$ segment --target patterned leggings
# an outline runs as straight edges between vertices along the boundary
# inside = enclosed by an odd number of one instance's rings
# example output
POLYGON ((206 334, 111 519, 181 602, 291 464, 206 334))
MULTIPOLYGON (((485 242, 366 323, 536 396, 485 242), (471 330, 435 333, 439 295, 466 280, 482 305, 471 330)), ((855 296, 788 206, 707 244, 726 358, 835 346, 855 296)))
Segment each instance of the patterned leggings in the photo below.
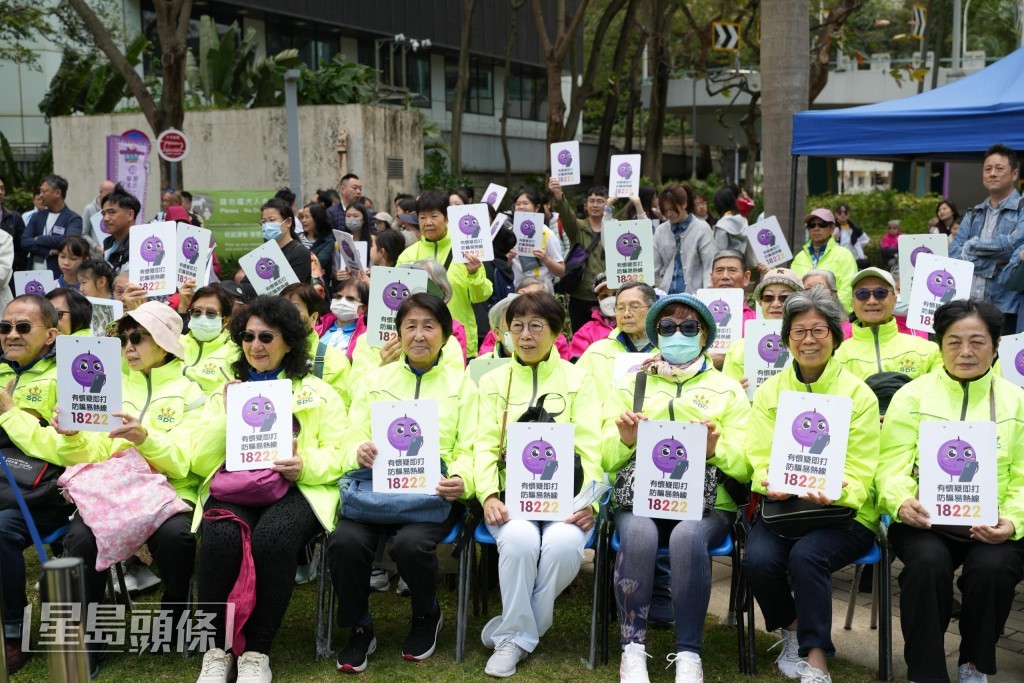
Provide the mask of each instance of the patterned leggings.
MULTIPOLYGON (((205 506, 205 510, 218 509, 228 510, 246 522, 251 530, 252 553, 256 571, 256 601, 254 609, 245 626, 246 650, 267 654, 289 604, 294 584, 298 551, 323 529, 305 497, 294 485, 283 498, 265 508, 255 508, 219 501, 211 497, 205 506)), ((238 576, 242 555, 240 527, 233 521, 203 521, 199 554, 199 575, 198 598, 201 603, 225 603, 238 576)), ((214 620, 217 646, 225 644, 225 617, 222 607, 214 620)))

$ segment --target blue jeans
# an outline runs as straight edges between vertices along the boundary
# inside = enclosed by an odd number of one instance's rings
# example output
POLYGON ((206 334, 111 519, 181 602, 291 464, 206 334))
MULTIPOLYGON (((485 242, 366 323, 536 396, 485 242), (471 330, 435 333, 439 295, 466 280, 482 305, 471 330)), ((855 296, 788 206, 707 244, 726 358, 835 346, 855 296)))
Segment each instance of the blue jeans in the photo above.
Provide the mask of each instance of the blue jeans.
POLYGON ((754 524, 745 548, 743 566, 754 596, 760 606, 768 631, 784 628, 796 620, 800 657, 806 657, 811 648, 821 648, 831 657, 836 652, 831 639, 832 606, 831 589, 831 574, 858 559, 868 551, 876 534, 855 520, 850 529, 823 528, 812 531, 800 539, 786 539, 768 530, 760 523, 754 524))
POLYGON ((721 544, 729 532, 735 514, 716 510, 698 521, 674 521, 635 516, 631 511, 620 511, 614 516, 620 544, 616 561, 613 587, 620 616, 622 643, 645 643, 647 634, 647 615, 653 592, 656 554, 659 546, 668 546, 671 569, 672 598, 676 635, 676 651, 701 652, 703 628, 711 593, 712 576, 708 550, 721 544))
MULTIPOLYGON (((20 638, 24 611, 27 604, 25 567, 23 552, 32 545, 30 533, 20 510, 14 509, 0 510, 0 583, 3 593, 3 619, 6 638, 20 638)), ((73 509, 69 505, 67 510, 57 514, 47 514, 33 517, 40 535, 44 537, 67 523, 67 517, 73 509)))

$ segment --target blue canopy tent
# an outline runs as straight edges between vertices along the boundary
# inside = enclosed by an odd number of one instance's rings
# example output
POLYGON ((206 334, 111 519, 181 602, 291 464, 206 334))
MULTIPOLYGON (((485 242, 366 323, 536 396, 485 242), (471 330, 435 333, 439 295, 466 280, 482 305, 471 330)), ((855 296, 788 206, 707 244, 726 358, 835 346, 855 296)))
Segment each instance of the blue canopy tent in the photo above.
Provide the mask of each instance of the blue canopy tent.
POLYGON ((1024 149, 1024 47, 980 71, 931 91, 900 99, 845 109, 806 111, 795 114, 792 145, 794 192, 790 218, 791 226, 795 218, 795 180, 798 157, 809 156, 873 158, 887 160, 947 161, 968 159, 977 160, 982 152, 992 144, 1002 143, 1018 150, 1024 149))

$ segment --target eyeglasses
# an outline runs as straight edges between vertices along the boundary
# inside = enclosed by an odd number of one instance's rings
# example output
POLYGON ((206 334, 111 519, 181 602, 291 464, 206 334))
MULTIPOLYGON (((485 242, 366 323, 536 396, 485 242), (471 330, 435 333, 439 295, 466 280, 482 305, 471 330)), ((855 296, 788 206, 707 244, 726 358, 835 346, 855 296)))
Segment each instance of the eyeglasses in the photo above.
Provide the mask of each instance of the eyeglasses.
POLYGON ((58 320, 62 319, 65 316, 70 314, 70 311, 57 309, 58 320))
POLYGON ((118 335, 122 347, 125 347, 129 343, 134 346, 139 346, 144 339, 152 337, 149 334, 140 330, 135 330, 127 334, 122 334, 118 335))
POLYGON ((197 319, 201 317, 205 317, 209 319, 214 319, 221 316, 220 310, 210 308, 205 310, 196 308, 189 309, 189 316, 194 319, 197 319))
POLYGON ((892 290, 880 287, 873 289, 858 289, 854 291, 854 295, 859 301, 866 302, 873 296, 877 300, 882 301, 887 299, 891 291, 892 290))
POLYGON ((242 343, 252 343, 258 339, 261 344, 270 345, 279 334, 264 330, 258 333, 247 330, 242 333, 241 337, 242 343))
POLYGON ((528 324, 521 321, 513 321, 509 326, 509 330, 514 334, 522 334, 527 328, 530 333, 535 335, 542 334, 548 326, 546 322, 535 320, 531 320, 528 324))
POLYGON ((627 305, 617 305, 614 309, 615 313, 620 314, 628 312, 633 314, 637 314, 641 311, 649 308, 649 306, 639 303, 631 303, 627 305))
POLYGON ((806 224, 807 229, 823 228, 827 228, 830 224, 825 222, 819 221, 811 221, 806 224))
POLYGON ((767 304, 771 304, 778 300, 779 303, 783 303, 792 295, 788 294, 777 295, 779 296, 768 294, 762 294, 760 301, 767 304))
POLYGON ((831 332, 830 328, 826 327, 816 327, 812 328, 792 328, 789 334, 789 338, 794 341, 798 341, 803 340, 809 332, 814 339, 822 340, 827 339, 831 332))
POLYGON ((690 319, 682 321, 678 323, 669 319, 665 319, 658 322, 657 327, 658 335, 667 337, 674 335, 677 331, 688 337, 693 337, 699 334, 701 327, 698 321, 690 319))
POLYGON ((34 325, 26 321, 20 321, 15 324, 13 324, 7 321, 2 321, 0 324, 0 335, 9 335, 15 329, 20 335, 28 335, 34 327, 46 327, 43 325, 34 325))

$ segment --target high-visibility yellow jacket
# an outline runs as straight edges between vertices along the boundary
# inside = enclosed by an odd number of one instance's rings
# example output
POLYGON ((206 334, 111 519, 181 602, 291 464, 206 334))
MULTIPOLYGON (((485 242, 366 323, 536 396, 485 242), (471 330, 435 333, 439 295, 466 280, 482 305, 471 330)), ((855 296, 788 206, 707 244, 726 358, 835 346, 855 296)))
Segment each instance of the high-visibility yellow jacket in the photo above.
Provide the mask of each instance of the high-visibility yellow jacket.
POLYGON ((880 372, 897 372, 905 374, 914 379, 943 365, 938 344, 919 337, 899 332, 894 318, 876 328, 866 327, 857 323, 852 326, 852 337, 842 342, 834 357, 844 368, 863 379, 880 372))

